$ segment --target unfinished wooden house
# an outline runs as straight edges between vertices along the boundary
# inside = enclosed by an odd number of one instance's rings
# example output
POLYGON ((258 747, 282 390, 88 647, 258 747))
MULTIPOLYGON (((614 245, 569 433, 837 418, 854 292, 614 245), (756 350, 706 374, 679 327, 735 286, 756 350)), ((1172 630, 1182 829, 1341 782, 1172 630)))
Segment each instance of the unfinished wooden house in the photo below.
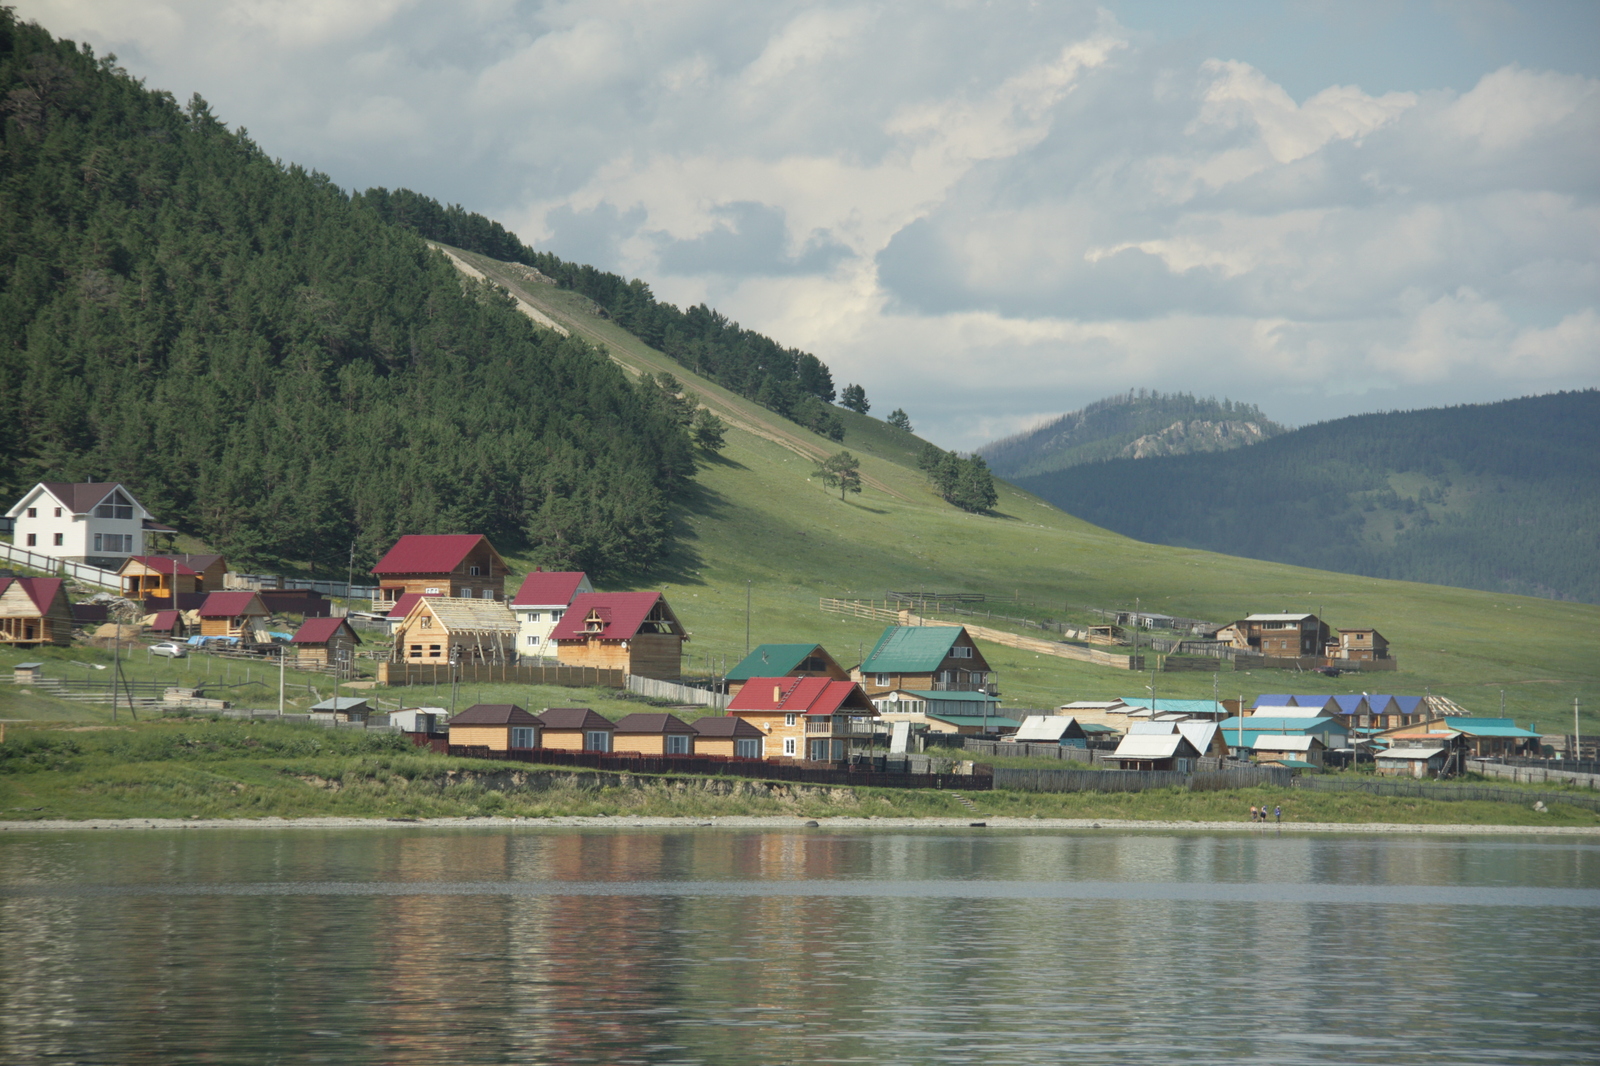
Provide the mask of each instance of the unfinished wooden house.
POLYGON ((628 674, 664 680, 677 680, 681 678, 682 646, 689 637, 660 592, 640 592, 636 593, 590 593, 577 596, 551 634, 561 664, 623 671, 628 674))
POLYGON ((255 591, 236 591, 214 592, 208 595, 199 609, 200 633, 205 636, 232 637, 247 641, 255 639, 254 632, 271 615, 255 591))
POLYGON ((448 597, 423 596, 415 600, 409 612, 397 628, 390 661, 417 664, 480 664, 485 663, 506 664, 515 663, 517 623, 504 602, 448 597))
POLYGON ((72 612, 64 591, 64 580, 57 578, 0 578, 0 644, 15 646, 31 646, 40 644, 69 645, 72 639, 73 621, 72 612))

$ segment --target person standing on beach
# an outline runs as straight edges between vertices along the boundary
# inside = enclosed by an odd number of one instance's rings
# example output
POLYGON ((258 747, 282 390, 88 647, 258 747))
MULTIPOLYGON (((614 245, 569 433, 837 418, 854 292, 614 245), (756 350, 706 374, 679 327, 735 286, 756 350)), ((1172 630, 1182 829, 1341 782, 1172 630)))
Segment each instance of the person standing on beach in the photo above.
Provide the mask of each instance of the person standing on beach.
POLYGON ((1253 823, 1258 820, 1258 808, 1253 804, 1250 809, 1250 821, 1253 823))
POLYGON ((1281 823, 1281 805, 1279 805, 1274 807, 1274 814, 1277 823, 1281 823))

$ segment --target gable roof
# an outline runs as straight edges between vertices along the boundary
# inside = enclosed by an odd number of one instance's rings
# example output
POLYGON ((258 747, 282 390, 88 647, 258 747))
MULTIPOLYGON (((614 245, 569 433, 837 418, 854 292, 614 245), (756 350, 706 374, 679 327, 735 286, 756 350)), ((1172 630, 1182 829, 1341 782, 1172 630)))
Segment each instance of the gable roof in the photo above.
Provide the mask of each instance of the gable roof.
POLYGON ((551 640, 585 640, 593 636, 603 640, 628 640, 639 634, 659 601, 662 606, 670 632, 681 637, 686 634, 660 592, 635 592, 631 593, 584 593, 575 598, 551 633, 551 640), (587 622, 591 615, 598 619, 600 626, 594 633, 587 630, 587 622))
POLYGON ((1479 737, 1540 738, 1542 735, 1517 726, 1513 719, 1503 718, 1448 717, 1439 722, 1432 723, 1436 726, 1441 724, 1448 728, 1468 736, 1479 737))
POLYGON ((239 617, 249 613, 265 616, 269 613, 254 591, 218 591, 209 593, 199 609, 201 618, 228 618, 239 617), (250 611, 253 602, 258 611, 250 611))
POLYGON ((514 704, 475 704, 453 717, 448 724, 452 727, 458 726, 536 726, 540 724, 539 720, 528 711, 514 704))
POLYGON ((862 674, 875 673, 897 674, 916 673, 931 673, 937 670, 947 657, 958 636, 965 632, 961 626, 891 626, 886 629, 860 667, 862 674))
MULTIPOLYGON (((894 691, 910 695, 929 702, 949 702, 979 704, 998 704, 1002 701, 1000 697, 981 692, 969 691, 947 691, 898 689, 894 691)), ((877 695, 876 699, 882 699, 887 693, 877 695)))
POLYGON ((1314 736, 1257 735, 1249 746, 1255 751, 1283 751, 1310 752, 1314 744, 1321 745, 1320 739, 1314 736))
POLYGON ((1214 739, 1219 734, 1219 726, 1217 722, 1192 720, 1176 723, 1176 728, 1179 733, 1188 739, 1198 752, 1205 754, 1212 746, 1214 739))
POLYGON ((0 595, 4 594, 13 584, 18 585, 42 614, 48 613, 55 600, 61 593, 64 582, 61 578, 0 578, 0 595))
POLYGON ((197 572, 182 561, 172 556, 150 555, 136 555, 128 557, 119 569, 119 574, 128 568, 129 564, 137 563, 157 573, 166 574, 176 574, 180 576, 197 576, 197 572))
POLYGON ((728 705, 728 711, 799 713, 821 715, 828 715, 845 710, 857 711, 864 715, 876 715, 876 709, 859 685, 853 682, 811 677, 758 677, 750 679, 728 705))
POLYGON ((178 610, 165 610, 153 613, 150 628, 153 632, 169 632, 181 624, 182 612, 178 610))
POLYGON ((565 572, 549 572, 537 571, 526 575, 516 593, 510 600, 513 606, 565 606, 571 603, 587 579, 587 574, 581 571, 565 572))
POLYGON ((387 613, 388 618, 396 620, 403 620, 410 612, 417 602, 425 596, 435 596, 440 594, 414 593, 405 593, 392 602, 387 613))
POLYGON ((419 596, 403 620, 403 626, 425 611, 433 616, 447 632, 462 632, 515 633, 519 629, 514 616, 507 605, 501 601, 435 596, 419 596))
POLYGON ((1448 750, 1443 747, 1415 747, 1393 748, 1379 750, 1374 753, 1375 759, 1394 759, 1423 760, 1444 754, 1448 750))
POLYGON ((27 492, 10 513, 14 517, 19 516, 30 498, 34 497, 41 490, 49 494, 73 515, 86 515, 115 490, 120 489, 134 507, 148 515, 148 511, 121 482, 60 483, 56 482, 40 482, 27 492))
POLYGON ((546 708, 537 718, 537 723, 547 730, 614 730, 614 723, 589 708, 546 708))
POLYGON ((401 537, 369 572, 378 575, 425 574, 446 573, 453 571, 480 542, 488 546, 492 555, 504 565, 498 554, 484 536, 476 534, 435 535, 408 534, 401 537))
POLYGON ((367 698, 359 697, 332 697, 310 707, 309 711, 344 712, 366 707, 370 704, 367 698))
POLYGON ((300 644, 322 644, 332 639, 341 628, 345 629, 356 643, 363 643, 344 617, 307 618, 293 636, 291 643, 300 644))
POLYGON ((690 723, 691 727, 699 736, 721 738, 759 738, 764 736, 763 732, 750 722, 737 716, 708 716, 697 719, 690 723))
POLYGON ((1065 737, 1084 737, 1084 731, 1072 716, 1029 715, 1024 718, 1013 739, 1018 742, 1058 742, 1065 737))
POLYGON ((1225 738, 1231 742, 1241 729, 1247 733, 1258 733, 1267 732, 1285 734, 1335 732, 1343 734, 1348 733, 1347 724, 1331 717, 1299 717, 1265 716, 1257 715, 1230 718, 1220 724, 1225 738))
POLYGON ((1192 757, 1200 754, 1183 734, 1173 733, 1166 735, 1130 734, 1123 737, 1112 757, 1117 758, 1148 759, 1164 759, 1186 755, 1192 757))
POLYGON ((726 679, 741 681, 757 676, 780 676, 796 669, 815 652, 827 653, 819 644, 760 644, 726 674, 726 679))
POLYGON ((1267 621, 1300 622, 1316 618, 1315 614, 1305 613, 1282 613, 1270 614, 1250 614, 1242 621, 1267 621))
POLYGON ((1159 698, 1155 700, 1143 697, 1123 697, 1122 702, 1131 708, 1148 710, 1154 713, 1173 713, 1214 717, 1223 717, 1230 712, 1218 701, 1208 700, 1159 698))
POLYGON ((687 723, 668 713, 635 713, 624 716, 615 723, 615 732, 630 734, 694 734, 695 730, 687 723))
POLYGON ((985 716, 939 713, 927 713, 927 718, 959 727, 972 727, 985 728, 992 731, 1004 729, 1015 729, 1020 727, 1018 720, 998 715, 985 716))

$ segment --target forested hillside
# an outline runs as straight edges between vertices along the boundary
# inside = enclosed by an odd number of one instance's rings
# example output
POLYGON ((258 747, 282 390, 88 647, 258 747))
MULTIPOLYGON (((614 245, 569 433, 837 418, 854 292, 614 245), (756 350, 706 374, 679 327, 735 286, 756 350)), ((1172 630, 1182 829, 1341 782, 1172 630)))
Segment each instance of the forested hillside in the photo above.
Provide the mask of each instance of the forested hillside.
POLYGON ((605 315, 655 349, 660 350, 685 367, 821 435, 837 441, 844 439, 844 421, 832 405, 837 393, 828 367, 812 354, 784 347, 767 336, 745 329, 704 304, 684 309, 656 300, 647 283, 563 260, 552 253, 533 250, 495 221, 456 205, 447 206, 409 190, 369 189, 361 199, 382 217, 428 238, 496 259, 529 265, 561 287, 572 289, 594 301, 605 315))
POLYGON ((1024 477, 1113 458, 1137 458, 1226 450, 1260 442, 1284 431, 1284 427, 1267 419, 1255 405, 1177 393, 1140 390, 1099 400, 1078 411, 1067 413, 1034 429, 983 446, 978 451, 996 473, 1009 478, 1024 477))
POLYGON ((402 532, 481 532, 548 565, 578 565, 603 574, 659 557, 669 536, 668 502, 693 471, 691 444, 654 389, 635 389, 622 371, 587 344, 535 327, 497 289, 468 282, 412 232, 318 174, 274 163, 240 131, 230 131, 198 96, 181 108, 170 94, 146 89, 119 68, 0 9, 0 189, 0 496, 10 501, 39 479, 126 481, 159 517, 201 537, 244 566, 307 560, 342 574, 352 546, 365 567, 402 532))
POLYGON ((1586 390, 1483 405, 1352 417, 1299 429, 1250 448, 1221 453, 1100 462, 1013 481, 1077 516, 1142 540, 1358 574, 1600 603, 1600 391, 1586 390))

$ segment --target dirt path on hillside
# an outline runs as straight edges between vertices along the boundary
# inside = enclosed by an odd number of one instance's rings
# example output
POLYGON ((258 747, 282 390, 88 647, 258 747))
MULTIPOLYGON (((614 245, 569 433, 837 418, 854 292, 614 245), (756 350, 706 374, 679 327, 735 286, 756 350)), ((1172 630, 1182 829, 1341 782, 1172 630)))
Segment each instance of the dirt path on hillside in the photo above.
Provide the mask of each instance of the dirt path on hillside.
MULTIPOLYGON (((599 331, 559 309, 542 302, 538 293, 527 286, 533 283, 514 275, 513 267, 473 253, 460 253, 430 241, 430 246, 445 254, 459 270, 471 277, 488 280, 506 289, 516 301, 519 309, 539 323, 558 330, 564 335, 577 335, 598 346, 614 362, 636 375, 666 371, 678 376, 688 371, 664 357, 648 366, 634 365, 645 361, 636 355, 620 350, 599 331), (462 255, 471 255, 483 268, 465 260, 462 255)), ((700 402, 730 426, 780 446, 809 461, 819 462, 831 454, 826 448, 782 427, 754 421, 724 397, 717 395, 710 387, 700 386, 700 402)), ((863 470, 862 482, 898 500, 909 502, 909 497, 863 470)))

